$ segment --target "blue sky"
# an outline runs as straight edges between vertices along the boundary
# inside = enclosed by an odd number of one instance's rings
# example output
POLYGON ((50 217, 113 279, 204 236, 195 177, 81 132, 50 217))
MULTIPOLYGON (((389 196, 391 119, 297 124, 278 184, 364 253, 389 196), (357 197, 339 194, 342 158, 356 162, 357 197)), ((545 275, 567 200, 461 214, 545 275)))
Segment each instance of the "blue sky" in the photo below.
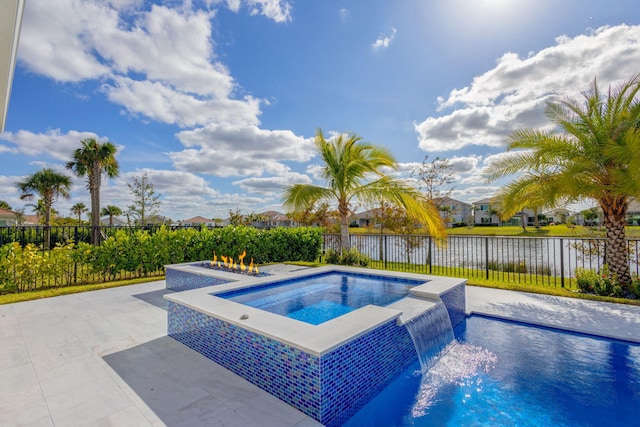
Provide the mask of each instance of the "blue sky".
MULTIPOLYGON (((563 0, 401 0, 395 1, 363 0, 194 0, 188 1, 99 0, 28 0, 25 7, 16 68, 5 130, 0 136, 0 198, 15 208, 24 207, 14 183, 46 166, 71 174, 63 167, 84 137, 106 138, 118 146, 121 176, 102 185, 102 206, 113 204, 125 209, 132 201, 126 184, 145 171, 162 197, 161 214, 178 221, 194 216, 227 218, 229 209, 245 213, 281 210, 280 195, 284 187, 296 183, 319 183, 313 141, 316 129, 322 128, 327 135, 350 131, 373 143, 389 147, 399 163, 399 177, 407 176, 426 156, 451 159, 457 179, 453 197, 468 202, 495 195, 501 182, 487 183, 482 174, 487 165, 504 154, 505 137, 516 128, 541 128, 549 125, 542 112, 546 101, 555 96, 580 96, 596 76, 603 87, 628 79, 640 70, 640 9, 635 1, 563 0)), ((90 203, 83 179, 74 178, 71 200, 58 200, 53 206, 64 216, 76 202, 90 203)))

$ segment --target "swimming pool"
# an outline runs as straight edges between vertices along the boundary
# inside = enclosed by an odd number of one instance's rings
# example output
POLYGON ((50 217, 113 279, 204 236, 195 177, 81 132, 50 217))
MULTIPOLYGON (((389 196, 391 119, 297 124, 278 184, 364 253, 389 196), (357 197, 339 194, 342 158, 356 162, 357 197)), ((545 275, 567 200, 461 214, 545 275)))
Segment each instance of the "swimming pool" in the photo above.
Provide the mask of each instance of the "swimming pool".
POLYGON ((386 306, 407 296, 412 287, 423 285, 426 281, 348 272, 328 272, 308 277, 293 279, 251 288, 219 293, 215 296, 312 324, 317 325, 370 304, 378 306, 386 306))
POLYGON ((429 372, 423 375, 417 373, 420 368, 417 362, 407 368, 387 387, 347 422, 344 427, 369 426, 578 426, 624 426, 637 425, 640 418, 640 345, 472 315, 454 329, 458 342, 450 350, 429 372))

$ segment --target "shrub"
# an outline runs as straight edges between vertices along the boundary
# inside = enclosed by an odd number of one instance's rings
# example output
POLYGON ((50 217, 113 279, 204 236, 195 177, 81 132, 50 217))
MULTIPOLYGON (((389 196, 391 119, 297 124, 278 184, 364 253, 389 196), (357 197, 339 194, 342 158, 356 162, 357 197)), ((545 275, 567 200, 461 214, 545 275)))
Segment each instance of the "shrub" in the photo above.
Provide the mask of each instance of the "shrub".
POLYGON ((622 286, 619 283, 615 274, 612 275, 609 270, 607 265, 604 265, 599 272, 582 268, 576 268, 576 282, 581 292, 594 294, 602 296, 622 297, 625 296, 622 286))
POLYGON ((328 249, 326 253, 326 259, 327 263, 332 264, 340 265, 359 266, 365 267, 369 265, 371 261, 369 257, 365 255, 360 253, 356 248, 352 248, 348 251, 341 252, 332 249, 328 249))

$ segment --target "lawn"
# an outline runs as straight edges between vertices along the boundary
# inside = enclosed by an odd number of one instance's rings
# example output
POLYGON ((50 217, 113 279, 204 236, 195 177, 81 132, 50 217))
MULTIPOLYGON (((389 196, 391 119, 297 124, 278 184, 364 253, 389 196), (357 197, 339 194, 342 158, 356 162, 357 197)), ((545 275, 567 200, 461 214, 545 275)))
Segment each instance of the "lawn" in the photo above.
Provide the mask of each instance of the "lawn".
MULTIPOLYGON (((447 230, 448 235, 455 236, 506 236, 529 237, 605 237, 605 231, 603 227, 568 226, 563 224, 558 225, 544 226, 539 228, 529 227, 523 230, 522 226, 500 226, 466 227, 453 228, 447 230)), ((626 238, 640 238, 640 226, 630 226, 626 227, 626 238)), ((356 234, 361 233, 378 233, 378 230, 366 228, 350 228, 350 233, 356 234)))

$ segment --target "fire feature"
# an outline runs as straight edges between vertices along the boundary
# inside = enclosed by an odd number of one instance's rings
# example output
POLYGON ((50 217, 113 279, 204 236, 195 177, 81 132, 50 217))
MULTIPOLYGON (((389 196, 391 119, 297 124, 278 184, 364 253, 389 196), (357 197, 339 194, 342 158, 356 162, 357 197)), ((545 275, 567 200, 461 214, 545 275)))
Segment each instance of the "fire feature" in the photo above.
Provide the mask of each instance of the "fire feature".
POLYGON ((237 270, 251 274, 259 274, 258 266, 254 264, 253 257, 248 267, 244 263, 244 259, 246 256, 246 250, 244 250, 243 253, 238 256, 238 262, 234 261, 233 257, 222 255, 220 255, 220 260, 218 260, 218 257, 215 251, 213 251, 213 258, 211 262, 211 267, 224 268, 224 269, 237 270))

